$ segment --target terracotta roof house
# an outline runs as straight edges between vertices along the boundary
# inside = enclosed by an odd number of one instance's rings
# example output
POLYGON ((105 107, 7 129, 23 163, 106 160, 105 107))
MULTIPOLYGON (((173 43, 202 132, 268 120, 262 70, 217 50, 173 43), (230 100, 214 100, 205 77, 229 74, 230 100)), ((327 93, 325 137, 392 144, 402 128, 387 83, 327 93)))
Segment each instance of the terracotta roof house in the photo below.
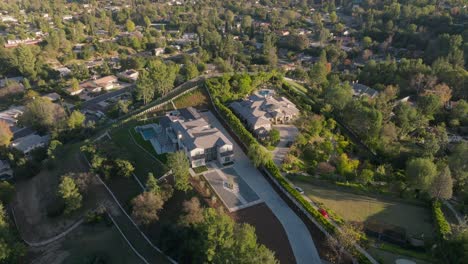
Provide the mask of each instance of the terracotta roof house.
POLYGON ((231 109, 240 117, 257 136, 264 136, 267 132, 271 130, 271 124, 287 123, 293 120, 298 116, 300 112, 294 104, 284 97, 275 97, 273 90, 264 89, 257 92, 246 99, 241 101, 237 101, 230 104, 231 109))

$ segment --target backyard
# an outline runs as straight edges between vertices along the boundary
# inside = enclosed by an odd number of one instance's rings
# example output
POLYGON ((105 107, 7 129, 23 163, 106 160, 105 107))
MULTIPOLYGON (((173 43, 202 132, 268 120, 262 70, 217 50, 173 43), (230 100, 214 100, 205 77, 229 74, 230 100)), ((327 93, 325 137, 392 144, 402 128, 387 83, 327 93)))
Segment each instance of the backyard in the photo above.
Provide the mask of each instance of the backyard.
POLYGON ((310 199, 323 205, 327 208, 332 210, 346 221, 363 222, 374 222, 392 225, 404 228, 408 235, 419 235, 424 233, 424 237, 428 238, 432 237, 433 230, 430 210, 424 207, 383 198, 376 198, 372 197, 339 190, 331 186, 325 186, 308 183, 301 181, 297 181, 293 183, 302 188, 310 199))

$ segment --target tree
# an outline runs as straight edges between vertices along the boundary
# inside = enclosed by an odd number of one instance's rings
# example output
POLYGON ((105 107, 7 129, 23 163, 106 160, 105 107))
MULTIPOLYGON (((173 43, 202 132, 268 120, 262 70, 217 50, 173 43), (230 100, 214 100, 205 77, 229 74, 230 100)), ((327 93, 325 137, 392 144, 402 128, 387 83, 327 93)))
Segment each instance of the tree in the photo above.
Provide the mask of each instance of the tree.
POLYGON ((197 197, 193 197, 189 200, 183 202, 183 209, 182 209, 185 214, 181 217, 180 222, 184 225, 195 225, 201 223, 204 219, 203 212, 203 208, 201 207, 199 199, 197 197))
POLYGON ((20 122, 25 125, 30 126, 36 129, 44 131, 45 130, 51 130, 55 128, 59 128, 62 124, 65 119, 65 112, 63 108, 59 105, 53 103, 49 100, 41 98, 37 98, 32 101, 26 105, 25 110, 23 114, 20 118, 20 122))
POLYGON ((68 214, 82 207, 82 196, 79 192, 79 190, 76 185, 73 179, 69 176, 63 176, 60 184, 58 192, 65 203, 65 213, 68 214))
POLYGON ((4 121, 2 120, 0 120, 0 146, 7 146, 10 144, 12 137, 13 139, 13 134, 11 130, 9 125, 4 121))
POLYGON ((186 80, 190 80, 198 76, 199 74, 198 68, 197 67, 194 63, 190 62, 189 62, 185 65, 184 70, 185 68, 185 74, 186 80))
POLYGON ((230 217, 222 213, 218 213, 215 209, 209 208, 204 211, 204 220, 197 225, 197 230, 202 238, 199 242, 202 263, 257 263, 274 264, 278 263, 273 253, 264 246, 257 243, 257 239, 253 227, 247 224, 236 224, 230 217))
POLYGON ((359 160, 354 160, 349 158, 346 153, 342 153, 339 158, 336 165, 338 173, 343 176, 354 175, 359 165, 359 160))
POLYGON ((160 193, 161 189, 158 183, 158 182, 154 176, 153 173, 148 173, 148 176, 146 184, 146 191, 151 192, 156 194, 160 193))
POLYGON ((364 169, 360 172, 362 173, 358 173, 357 178, 358 181, 363 184, 367 184, 373 181, 374 176, 374 172, 372 170, 366 169, 364 169))
POLYGON ((258 144, 251 144, 249 147, 248 151, 248 155, 249 157, 252 161, 254 165, 254 166, 258 167, 268 164, 266 163, 272 160, 272 154, 264 147, 258 144))
POLYGON ((136 25, 135 27, 135 23, 131 20, 129 18, 126 22, 126 29, 128 32, 132 32, 135 31, 136 25))
POLYGON ((137 223, 147 225, 159 219, 158 212, 163 208, 164 202, 160 195, 150 192, 144 192, 136 197, 131 201, 132 207, 132 216, 137 223))
POLYGON ((362 41, 363 45, 364 48, 366 49, 370 48, 372 44, 372 40, 369 36, 365 36, 362 41))
POLYGON ((72 78, 71 83, 71 87, 73 91, 78 91, 80 88, 79 82, 76 78, 72 78))
POLYGON ((270 142, 273 146, 275 145, 279 142, 281 138, 280 133, 278 129, 272 129, 269 133, 270 142))
POLYGON ((433 181, 433 180, 437 173, 437 169, 435 164, 433 163, 431 159, 425 158, 416 158, 411 160, 407 163, 406 170, 406 174, 410 183, 417 189, 426 191, 429 189, 430 185, 433 181))
POLYGON ((438 200, 442 199, 447 200, 451 198, 452 197, 453 183, 450 170, 448 166, 446 166, 438 173, 431 184, 429 191, 430 196, 438 200))
POLYGON ((341 263, 341 259, 345 251, 349 251, 353 249, 355 244, 358 243, 360 237, 359 230, 356 230, 352 225, 346 224, 340 227, 341 230, 335 233, 335 236, 331 236, 327 238, 327 242, 326 243, 332 251, 330 256, 334 261, 334 263, 341 263))
POLYGON ((146 104, 153 100, 155 94, 155 90, 150 76, 147 70, 142 70, 137 81, 136 88, 135 87, 136 94, 136 98, 140 100, 143 100, 143 103, 146 104))
POLYGON ((336 85, 332 85, 325 90, 324 98, 326 103, 332 105, 334 109, 338 111, 343 110, 348 103, 352 100, 352 94, 353 96, 352 90, 349 84, 338 84, 336 85))
POLYGON ((15 192, 15 188, 13 185, 6 181, 2 181, 1 183, 0 181, 0 203, 3 203, 8 204, 12 199, 15 192))
POLYGON ((448 162, 450 168, 454 178, 455 184, 455 189, 461 191, 465 190, 466 185, 468 182, 468 164, 467 160, 468 154, 468 143, 464 142, 458 144, 454 147, 453 152, 449 155, 448 162))
POLYGON ((17 240, 17 235, 11 231, 15 229, 12 229, 9 225, 6 218, 7 217, 5 211, 3 204, 0 201, 0 263, 17 263, 22 262, 18 259, 26 253, 26 249, 24 245, 17 240))
POLYGON ((425 96, 420 96, 418 99, 418 103, 417 105, 420 110, 422 114, 428 117, 432 117, 435 113, 442 105, 442 103, 440 97, 434 94, 430 94, 425 96))
POLYGON ((191 189, 189 178, 190 177, 189 170, 190 165, 188 159, 183 151, 176 151, 178 152, 168 154, 168 165, 171 169, 173 173, 175 181, 175 189, 186 192, 191 189))
POLYGON ((116 160, 115 161, 115 166, 116 174, 119 176, 127 178, 131 176, 135 169, 134 168, 132 164, 127 160, 118 159, 116 160))
POLYGON ((80 111, 74 110, 68 119, 67 124, 68 122, 68 127, 71 129, 79 128, 82 127, 86 118, 80 111))

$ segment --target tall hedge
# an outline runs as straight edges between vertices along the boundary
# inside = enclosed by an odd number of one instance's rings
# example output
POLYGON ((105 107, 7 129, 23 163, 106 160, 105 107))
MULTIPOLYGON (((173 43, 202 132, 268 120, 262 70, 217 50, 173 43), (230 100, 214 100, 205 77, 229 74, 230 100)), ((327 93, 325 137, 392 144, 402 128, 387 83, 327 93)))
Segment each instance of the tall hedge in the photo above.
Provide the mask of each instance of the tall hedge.
POLYGON ((433 210, 433 214, 435 223, 436 231, 439 238, 443 240, 447 240, 452 231, 451 232, 451 227, 447 220, 446 219, 441 209, 441 204, 439 201, 435 201, 432 206, 433 210))

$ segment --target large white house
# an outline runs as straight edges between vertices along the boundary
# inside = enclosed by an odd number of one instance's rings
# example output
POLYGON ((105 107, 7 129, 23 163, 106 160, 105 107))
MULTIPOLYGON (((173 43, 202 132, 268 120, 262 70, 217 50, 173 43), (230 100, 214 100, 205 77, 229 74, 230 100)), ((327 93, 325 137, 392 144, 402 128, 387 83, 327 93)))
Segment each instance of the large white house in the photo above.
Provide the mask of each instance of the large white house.
POLYGON ((150 141, 158 154, 171 152, 182 150, 187 156, 190 162, 191 167, 195 167, 204 166, 207 162, 216 161, 222 165, 233 162, 234 160, 233 144, 223 133, 216 128, 212 127, 194 108, 187 108, 169 112, 165 117, 161 118, 159 124, 153 124, 139 127, 138 130, 146 140, 150 141))

